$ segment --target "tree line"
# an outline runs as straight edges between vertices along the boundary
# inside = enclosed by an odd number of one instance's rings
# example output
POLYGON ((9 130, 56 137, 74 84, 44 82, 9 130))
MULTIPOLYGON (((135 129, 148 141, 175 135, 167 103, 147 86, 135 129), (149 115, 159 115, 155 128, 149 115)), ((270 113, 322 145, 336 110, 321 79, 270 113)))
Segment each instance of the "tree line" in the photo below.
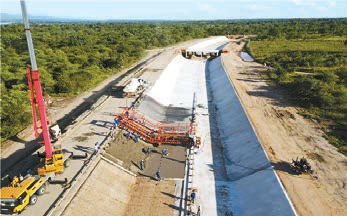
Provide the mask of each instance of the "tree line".
MULTIPOLYGON (((47 24, 40 24, 32 25, 34 46, 43 86, 44 94, 52 96, 69 96, 76 95, 91 88, 104 79, 137 61, 144 56, 146 50, 155 48, 168 46, 179 42, 197 38, 202 38, 214 35, 243 34, 257 35, 257 40, 292 39, 310 39, 319 37, 323 35, 335 35, 340 36, 347 35, 347 19, 293 19, 291 20, 253 20, 174 22, 91 23, 47 24)), ((24 32, 24 27, 20 25, 2 25, 1 30, 1 111, 1 139, 3 140, 15 135, 31 123, 31 116, 25 67, 30 64, 24 32)))

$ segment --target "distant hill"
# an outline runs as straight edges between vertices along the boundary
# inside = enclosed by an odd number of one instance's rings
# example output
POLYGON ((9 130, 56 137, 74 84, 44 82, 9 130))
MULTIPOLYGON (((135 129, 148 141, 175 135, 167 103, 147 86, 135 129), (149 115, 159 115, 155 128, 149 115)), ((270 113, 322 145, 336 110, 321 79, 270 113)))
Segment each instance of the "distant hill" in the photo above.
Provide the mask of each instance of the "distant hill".
MULTIPOLYGON (((89 22, 93 20, 72 19, 70 18, 63 18, 47 16, 30 16, 29 14, 29 18, 30 22, 37 23, 49 23, 72 22, 89 22)), ((4 13, 0 13, 1 21, 1 23, 22 23, 22 16, 18 14, 12 14, 4 13)))
MULTIPOLYGON (((157 20, 155 19, 151 20, 129 19, 107 19, 103 20, 83 19, 63 18, 59 17, 43 16, 31 16, 29 15, 30 24, 31 23, 92 23, 90 22, 96 23, 94 22, 103 23, 137 23, 141 22, 145 23, 166 22, 177 22, 181 20, 157 20)), ((0 25, 1 24, 2 24, 22 23, 22 17, 20 14, 16 14, 0 13, 1 19, 0 25)))
MULTIPOLYGON (((175 22, 177 21, 165 20, 150 20, 128 19, 130 20, 124 19, 109 19, 103 20, 83 19, 63 18, 59 17, 43 16, 30 16, 29 14, 29 19, 31 23, 92 23, 90 22, 96 23, 94 22, 103 23, 126 23, 130 22, 134 23, 143 22, 151 23, 154 22, 175 22)), ((18 14, 16 14, 0 13, 1 20, 1 24, 22 23, 22 16, 18 14)))

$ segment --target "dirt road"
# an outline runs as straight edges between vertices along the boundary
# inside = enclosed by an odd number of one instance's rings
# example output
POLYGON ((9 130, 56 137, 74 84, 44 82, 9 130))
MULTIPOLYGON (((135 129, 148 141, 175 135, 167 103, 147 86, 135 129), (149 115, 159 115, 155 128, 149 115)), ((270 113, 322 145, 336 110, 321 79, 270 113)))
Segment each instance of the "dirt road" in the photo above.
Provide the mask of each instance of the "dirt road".
POLYGON ((225 49, 230 52, 222 55, 224 66, 250 119, 259 139, 282 182, 299 215, 347 215, 347 160, 345 156, 339 152, 323 138, 323 132, 319 129, 319 125, 310 120, 305 119, 298 114, 299 109, 288 105, 284 96, 279 89, 268 86, 261 76, 266 69, 260 64, 253 62, 245 62, 240 58, 240 54, 243 44, 239 45, 232 41, 225 49), (291 160, 303 156, 308 158, 315 172, 314 174, 317 178, 305 175, 294 175, 290 168, 290 164, 291 160))

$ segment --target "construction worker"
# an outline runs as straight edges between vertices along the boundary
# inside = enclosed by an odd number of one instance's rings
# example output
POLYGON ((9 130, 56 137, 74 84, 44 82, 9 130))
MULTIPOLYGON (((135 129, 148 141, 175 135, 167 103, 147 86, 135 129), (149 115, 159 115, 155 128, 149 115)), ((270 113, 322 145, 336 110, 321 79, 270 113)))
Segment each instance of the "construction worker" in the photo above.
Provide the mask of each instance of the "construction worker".
POLYGON ((138 142, 139 137, 135 132, 134 134, 134 141, 137 142, 138 142))
POLYGON ((193 136, 193 146, 196 147, 196 136, 193 136))
POLYGON ((129 109, 133 109, 135 106, 135 102, 133 102, 131 106, 130 105, 129 109))
POLYGON ((152 150, 151 149, 150 147, 147 147, 146 151, 146 155, 149 156, 150 155, 152 150))
POLYGON ((156 178, 158 181, 162 181, 161 180, 160 170, 158 169, 156 173, 156 178))
POLYGON ((199 204, 198 209, 196 215, 197 216, 201 216, 201 206, 199 204))
POLYGON ((94 147, 94 151, 96 155, 98 151, 99 151, 100 147, 100 146, 98 142, 97 142, 94 147))
POLYGON ((129 131, 126 133, 126 138, 129 139, 131 134, 129 131))
POLYGON ((118 119, 117 117, 114 121, 114 128, 115 128, 119 125, 120 121, 119 117, 118 119))
POLYGON ((163 148, 162 151, 162 156, 167 156, 168 154, 168 149, 167 148, 163 148))
POLYGON ((144 160, 141 160, 140 165, 140 169, 143 170, 145 169, 145 165, 144 160))
POLYGON ((194 203, 196 197, 196 193, 194 189, 191 194, 191 200, 194 205, 194 203))

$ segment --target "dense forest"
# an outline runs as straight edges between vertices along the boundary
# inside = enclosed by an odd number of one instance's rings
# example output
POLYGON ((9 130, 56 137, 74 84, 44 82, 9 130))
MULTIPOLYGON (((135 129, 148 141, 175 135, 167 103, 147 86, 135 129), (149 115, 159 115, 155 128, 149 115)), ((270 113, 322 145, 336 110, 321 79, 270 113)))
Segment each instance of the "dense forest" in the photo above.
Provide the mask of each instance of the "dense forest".
MULTIPOLYGON (((346 50, 347 19, 293 19, 289 20, 252 20, 218 21, 173 22, 103 23, 37 24, 32 26, 33 32, 33 38, 38 64, 41 74, 44 93, 53 96, 67 96, 76 95, 94 86, 99 82, 135 62, 145 54, 145 50, 171 45, 181 41, 215 35, 242 34, 257 35, 248 45, 248 49, 258 60, 272 65, 274 69, 269 71, 268 76, 277 84, 287 88, 293 88, 297 90, 294 94, 303 101, 310 101, 306 104, 308 110, 328 110, 335 115, 325 115, 320 114, 314 117, 324 118, 334 121, 334 126, 339 127, 338 131, 346 130, 346 50), (260 54, 264 44, 268 49, 266 55, 260 54), (301 50, 293 49, 296 43, 301 43, 301 50), (318 88, 322 91, 319 96, 313 94, 318 88), (287 49, 281 50, 282 45, 286 45, 287 49), (316 41, 320 48, 315 49, 316 41), (269 48, 278 46, 279 50, 269 48), (287 46, 288 41, 295 43, 287 46), (305 76, 309 72, 313 76, 305 76), (300 75, 296 71, 305 73, 300 75)), ((14 135, 26 127, 31 122, 31 118, 25 67, 30 64, 25 37, 22 25, 3 25, 1 29, 1 136, 2 140, 14 135)), ((336 132, 333 136, 335 145, 346 145, 346 138, 336 132)))

